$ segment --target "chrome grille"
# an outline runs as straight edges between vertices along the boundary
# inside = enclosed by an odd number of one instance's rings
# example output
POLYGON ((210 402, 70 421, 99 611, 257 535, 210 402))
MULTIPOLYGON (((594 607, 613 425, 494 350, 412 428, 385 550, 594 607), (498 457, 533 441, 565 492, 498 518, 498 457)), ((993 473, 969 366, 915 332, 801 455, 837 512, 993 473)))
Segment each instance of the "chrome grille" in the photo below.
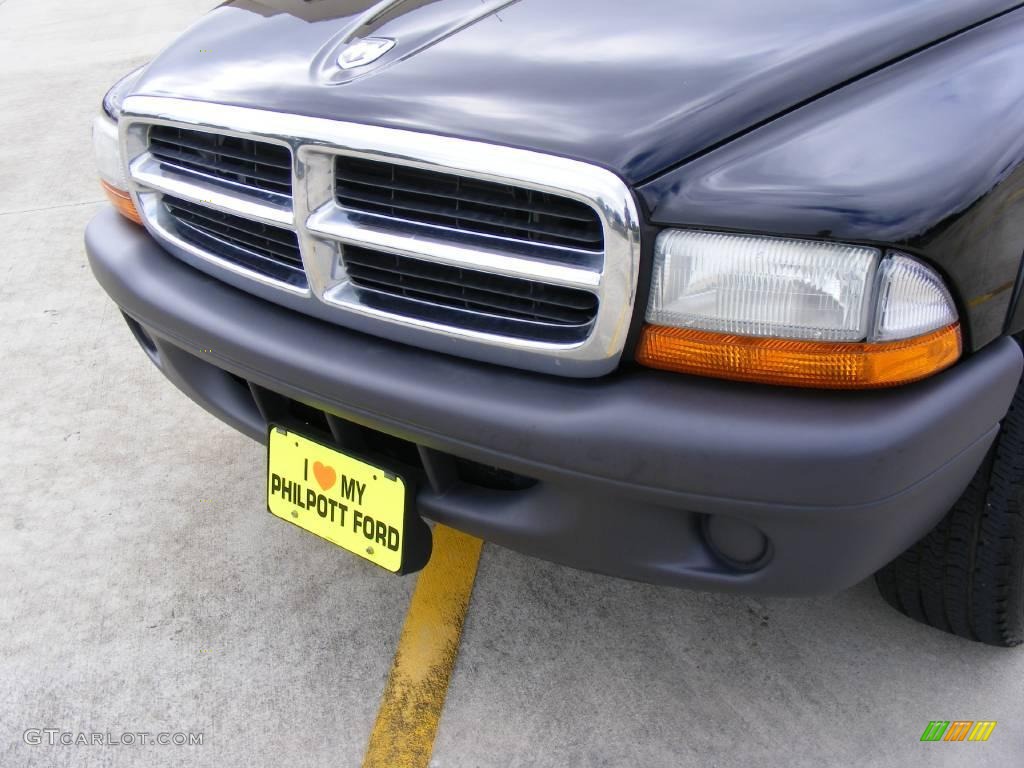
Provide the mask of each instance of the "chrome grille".
POLYGON ((499 236, 534 243, 599 251, 603 244, 603 231, 597 212, 585 203, 536 190, 435 171, 354 157, 339 156, 336 160, 336 197, 339 204, 350 210, 381 214, 393 218, 424 224, 432 224, 468 233, 499 236))
POLYGON ((183 100, 129 96, 120 125, 131 193, 149 231, 180 259, 239 288, 323 320, 404 343, 486 361, 568 376, 598 376, 615 369, 632 319, 639 262, 638 217, 631 192, 613 173, 584 163, 508 147, 322 119, 183 100))
POLYGON ((454 267, 358 247, 344 247, 343 260, 348 276, 364 301, 390 312, 429 319, 436 317, 439 308, 460 313, 462 325, 486 332, 496 332, 556 342, 578 341, 586 337, 597 311, 597 298, 589 292, 454 267))
POLYGON ((206 250, 215 255, 270 278, 283 281, 295 286, 306 287, 306 281, 296 232, 218 211, 206 206, 165 195, 162 202, 173 222, 177 234, 184 240, 206 250))
POLYGON ((163 168, 191 175, 210 177, 232 184, 285 197, 291 197, 291 156, 287 147, 226 135, 163 125, 153 125, 149 131, 149 151, 163 168))

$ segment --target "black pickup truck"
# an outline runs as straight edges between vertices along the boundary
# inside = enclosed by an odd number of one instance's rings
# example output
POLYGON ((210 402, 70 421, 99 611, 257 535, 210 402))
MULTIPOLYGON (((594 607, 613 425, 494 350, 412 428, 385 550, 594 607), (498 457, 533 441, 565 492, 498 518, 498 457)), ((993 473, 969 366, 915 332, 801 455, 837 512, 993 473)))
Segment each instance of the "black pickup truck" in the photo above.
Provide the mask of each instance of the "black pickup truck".
POLYGON ((430 557, 430 519, 531 555, 616 576, 694 588, 795 596, 841 590, 873 574, 886 600, 911 617, 976 641, 1009 646, 1024 641, 1024 408, 1022 374, 1024 211, 1024 7, 1007 0, 767 0, 763 2, 672 0, 231 0, 209 13, 150 63, 113 85, 94 124, 94 148, 110 206, 90 222, 85 240, 92 269, 151 362, 200 406, 269 447, 265 481, 268 511, 395 573, 414 572, 430 557))

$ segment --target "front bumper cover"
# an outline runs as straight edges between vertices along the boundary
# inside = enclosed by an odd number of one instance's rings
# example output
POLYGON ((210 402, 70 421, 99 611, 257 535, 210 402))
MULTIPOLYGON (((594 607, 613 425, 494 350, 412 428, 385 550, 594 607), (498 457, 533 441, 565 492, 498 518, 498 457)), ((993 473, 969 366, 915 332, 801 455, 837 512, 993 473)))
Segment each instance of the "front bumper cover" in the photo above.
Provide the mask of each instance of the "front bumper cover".
POLYGON ((256 439, 265 440, 267 423, 244 382, 417 445, 537 479, 529 489, 499 491, 458 482, 440 487, 426 483, 416 499, 424 516, 528 554, 590 570, 657 583, 773 594, 815 594, 844 588, 871 574, 923 535, 938 521, 967 485, 997 433, 1021 375, 1022 355, 1017 343, 1005 337, 931 380, 898 389, 872 392, 820 392, 721 382, 643 369, 624 370, 597 380, 561 379, 449 357, 368 337, 279 307, 217 281, 170 256, 142 230, 106 208, 92 220, 85 236, 94 276, 126 314, 151 358, 175 384, 210 412, 256 439), (716 518, 737 523, 716 529, 763 532, 771 548, 756 568, 737 567, 710 545, 707 522, 716 518))

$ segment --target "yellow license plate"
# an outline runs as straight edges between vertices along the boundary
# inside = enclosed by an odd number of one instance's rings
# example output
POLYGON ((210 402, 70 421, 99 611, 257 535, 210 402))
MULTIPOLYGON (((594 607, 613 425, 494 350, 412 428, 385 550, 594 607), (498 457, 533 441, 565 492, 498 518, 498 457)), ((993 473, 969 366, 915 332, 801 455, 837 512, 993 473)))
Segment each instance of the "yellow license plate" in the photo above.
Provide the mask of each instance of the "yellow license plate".
POLYGON ((427 527, 420 518, 410 519, 406 482, 396 474, 281 427, 275 426, 270 429, 268 446, 267 505, 271 513, 395 573, 403 572, 403 559, 407 549, 405 539, 410 532, 418 537, 427 527))

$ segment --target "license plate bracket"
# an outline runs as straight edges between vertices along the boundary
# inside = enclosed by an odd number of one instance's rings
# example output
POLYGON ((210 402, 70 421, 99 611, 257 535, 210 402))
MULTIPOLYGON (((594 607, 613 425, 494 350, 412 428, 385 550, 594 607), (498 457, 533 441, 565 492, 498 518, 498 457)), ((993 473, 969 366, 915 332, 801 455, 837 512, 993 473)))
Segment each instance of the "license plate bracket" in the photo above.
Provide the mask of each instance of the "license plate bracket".
POLYGON ((431 529, 415 510, 415 486, 407 477, 378 463, 281 425, 271 425, 268 434, 266 491, 267 509, 272 514, 396 574, 406 574, 420 570, 429 559, 431 548, 431 529))

